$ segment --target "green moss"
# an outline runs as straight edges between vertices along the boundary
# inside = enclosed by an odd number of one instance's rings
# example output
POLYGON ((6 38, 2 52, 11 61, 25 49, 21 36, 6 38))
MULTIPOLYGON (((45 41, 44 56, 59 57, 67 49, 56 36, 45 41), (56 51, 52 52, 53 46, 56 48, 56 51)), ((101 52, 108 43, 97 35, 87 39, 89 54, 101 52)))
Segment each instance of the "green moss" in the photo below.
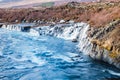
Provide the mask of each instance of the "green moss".
POLYGON ((115 52, 113 52, 109 54, 110 57, 114 59, 117 58, 118 54, 115 52))
POLYGON ((54 6, 55 3, 53 2, 46 2, 48 3, 43 3, 39 6, 44 7, 50 7, 54 6))

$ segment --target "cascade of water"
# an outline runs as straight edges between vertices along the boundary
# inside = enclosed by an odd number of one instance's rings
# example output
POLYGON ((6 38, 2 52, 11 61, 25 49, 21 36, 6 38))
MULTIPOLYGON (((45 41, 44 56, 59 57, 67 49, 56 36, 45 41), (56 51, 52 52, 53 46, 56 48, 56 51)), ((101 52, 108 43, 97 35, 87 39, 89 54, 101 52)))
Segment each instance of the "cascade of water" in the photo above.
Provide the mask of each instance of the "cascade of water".
POLYGON ((90 26, 86 23, 81 22, 81 23, 65 24, 58 24, 50 26, 46 26, 35 28, 29 28, 31 27, 24 25, 26 26, 14 25, 5 25, 5 24, 1 27, 3 28, 7 28, 5 29, 20 31, 24 31, 28 30, 30 34, 31 35, 35 36, 44 35, 55 36, 59 38, 64 38, 62 39, 70 40, 74 42, 78 42, 78 45, 77 45, 80 50, 81 51, 82 51, 87 54, 87 53, 91 51, 92 47, 88 39, 86 32, 88 31, 89 27, 90 26))
POLYGON ((79 46, 80 51, 82 51, 86 54, 88 54, 88 51, 89 53, 92 49, 92 46, 88 38, 87 34, 88 28, 89 30, 89 25, 87 24, 83 24, 85 25, 81 28, 83 29, 80 29, 79 33, 79 37, 78 42, 79 40, 78 48, 79 46))
POLYGON ((71 40, 75 42, 78 42, 78 45, 77 46, 79 47, 80 51, 82 51, 86 53, 87 54, 91 51, 92 47, 87 36, 87 32, 89 28, 89 25, 85 23, 81 22, 82 23, 68 24, 59 24, 52 26, 44 26, 39 28, 39 34, 42 35, 46 35, 55 36, 59 38, 62 38, 67 40, 71 40))
POLYGON ((12 30, 21 31, 22 27, 21 26, 13 25, 5 25, 5 24, 1 27, 9 30, 12 30))

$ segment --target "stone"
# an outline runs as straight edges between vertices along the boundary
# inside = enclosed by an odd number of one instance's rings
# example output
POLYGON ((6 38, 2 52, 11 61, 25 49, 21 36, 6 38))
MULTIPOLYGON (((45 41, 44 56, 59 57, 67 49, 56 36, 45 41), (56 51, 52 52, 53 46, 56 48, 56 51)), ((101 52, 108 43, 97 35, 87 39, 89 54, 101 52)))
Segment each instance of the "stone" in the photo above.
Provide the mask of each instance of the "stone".
POLYGON ((65 20, 60 20, 60 23, 65 23, 65 20))
POLYGON ((78 42, 78 40, 77 39, 73 39, 72 42, 78 42))

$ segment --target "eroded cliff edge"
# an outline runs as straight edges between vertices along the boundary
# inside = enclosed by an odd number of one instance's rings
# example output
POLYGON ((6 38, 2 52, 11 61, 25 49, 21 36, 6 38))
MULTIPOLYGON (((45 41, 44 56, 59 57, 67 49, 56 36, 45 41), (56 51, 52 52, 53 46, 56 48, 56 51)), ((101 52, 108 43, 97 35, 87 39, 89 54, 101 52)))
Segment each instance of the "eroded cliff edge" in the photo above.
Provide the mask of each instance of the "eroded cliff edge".
POLYGON ((112 22, 107 25, 106 26, 101 28, 102 27, 98 28, 92 28, 92 26, 88 32, 89 33, 88 35, 90 39, 90 43, 91 42, 93 46, 92 45, 92 50, 90 54, 90 55, 93 59, 102 60, 109 63, 114 65, 119 68, 120 68, 120 24, 119 26, 120 20, 116 20, 112 22))

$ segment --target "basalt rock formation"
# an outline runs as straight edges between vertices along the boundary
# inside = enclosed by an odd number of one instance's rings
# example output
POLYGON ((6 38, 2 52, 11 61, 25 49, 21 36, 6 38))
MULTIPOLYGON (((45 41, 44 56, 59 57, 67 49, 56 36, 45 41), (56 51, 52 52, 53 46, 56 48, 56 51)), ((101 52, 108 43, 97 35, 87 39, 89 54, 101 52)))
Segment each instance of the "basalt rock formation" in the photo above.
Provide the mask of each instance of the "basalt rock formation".
POLYGON ((114 21, 109 24, 105 27, 103 28, 99 28, 95 29, 91 28, 92 29, 88 31, 90 31, 89 34, 90 32, 89 36, 91 40, 92 45, 93 43, 92 52, 90 54, 91 57, 98 60, 102 60, 109 63, 114 65, 119 68, 120 68, 120 24, 119 26, 120 20, 115 20, 117 21, 114 21))

